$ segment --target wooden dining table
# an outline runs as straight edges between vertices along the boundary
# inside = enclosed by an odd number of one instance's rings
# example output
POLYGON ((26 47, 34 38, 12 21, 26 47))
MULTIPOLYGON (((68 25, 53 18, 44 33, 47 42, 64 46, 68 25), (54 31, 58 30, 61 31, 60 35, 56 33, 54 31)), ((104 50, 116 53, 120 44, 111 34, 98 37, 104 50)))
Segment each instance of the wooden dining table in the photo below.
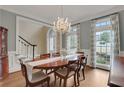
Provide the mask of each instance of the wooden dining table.
POLYGON ((65 59, 61 57, 56 57, 44 59, 37 60, 32 62, 28 62, 27 64, 28 70, 30 73, 28 74, 31 74, 31 70, 34 68, 35 69, 42 69, 47 70, 51 69, 52 70, 48 73, 46 74, 50 74, 57 70, 58 68, 68 65, 69 60, 77 60, 78 57, 83 56, 82 54, 74 54, 70 55, 67 55, 65 59))
POLYGON ((58 68, 62 67, 67 66, 70 60, 74 60, 71 62, 75 62, 73 61, 79 59, 77 58, 84 55, 81 54, 74 54, 76 55, 72 55, 68 56, 68 58, 62 60, 61 57, 53 57, 58 60, 53 61, 55 62, 50 62, 50 61, 51 58, 45 59, 48 60, 49 60, 49 62, 47 63, 36 66, 33 67, 36 69, 42 69, 47 70, 51 69, 52 70, 48 73, 46 74, 50 74, 57 70, 58 68), (59 59, 59 58, 60 58, 61 59, 59 59), (57 59, 57 58, 58 58, 58 59, 57 59))

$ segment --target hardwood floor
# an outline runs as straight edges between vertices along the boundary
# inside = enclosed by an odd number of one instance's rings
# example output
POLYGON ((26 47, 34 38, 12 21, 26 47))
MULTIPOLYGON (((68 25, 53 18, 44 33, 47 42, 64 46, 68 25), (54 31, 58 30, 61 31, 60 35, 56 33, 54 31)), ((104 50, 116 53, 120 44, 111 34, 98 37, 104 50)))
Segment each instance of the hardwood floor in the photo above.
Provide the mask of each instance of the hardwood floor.
MULTIPOLYGON (((94 69, 87 67, 85 72, 86 78, 84 81, 81 73, 80 82, 80 86, 78 87, 107 87, 108 78, 109 74, 109 72, 104 70, 98 69, 94 69)), ((25 85, 25 81, 24 77, 23 77, 21 72, 18 72, 10 74, 8 78, 5 79, 0 81, 0 87, 24 87, 25 85)), ((69 78, 71 79, 68 79, 67 86, 69 87, 73 86, 73 78, 69 78)), ((54 78, 52 74, 51 77, 51 81, 50 86, 54 87, 53 86, 54 78)), ((56 86, 57 88, 59 84, 57 82, 56 86)), ((56 81, 59 82, 59 79, 56 81)))

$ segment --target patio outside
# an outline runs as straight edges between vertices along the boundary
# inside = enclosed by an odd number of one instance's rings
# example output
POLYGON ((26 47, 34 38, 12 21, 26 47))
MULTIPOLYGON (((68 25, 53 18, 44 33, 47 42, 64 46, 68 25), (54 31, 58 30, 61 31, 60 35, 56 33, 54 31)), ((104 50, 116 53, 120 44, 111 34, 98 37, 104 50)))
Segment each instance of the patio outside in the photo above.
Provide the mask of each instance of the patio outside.
POLYGON ((109 30, 104 30, 106 31, 96 32, 96 62, 97 64, 110 65, 111 51, 111 31, 109 30))

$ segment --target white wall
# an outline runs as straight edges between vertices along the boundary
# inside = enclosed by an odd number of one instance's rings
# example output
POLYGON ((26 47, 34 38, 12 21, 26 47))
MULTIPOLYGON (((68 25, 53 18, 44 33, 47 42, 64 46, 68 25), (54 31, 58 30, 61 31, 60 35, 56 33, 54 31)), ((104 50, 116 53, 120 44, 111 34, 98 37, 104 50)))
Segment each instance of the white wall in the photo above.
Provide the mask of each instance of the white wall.
POLYGON ((47 51, 46 48, 47 42, 46 41, 47 37, 46 33, 48 30, 46 26, 45 28, 42 24, 31 21, 25 20, 19 20, 19 25, 18 23, 19 29, 19 35, 28 41, 32 44, 38 45, 37 46, 35 50, 37 51, 35 51, 35 55, 38 55, 47 51))

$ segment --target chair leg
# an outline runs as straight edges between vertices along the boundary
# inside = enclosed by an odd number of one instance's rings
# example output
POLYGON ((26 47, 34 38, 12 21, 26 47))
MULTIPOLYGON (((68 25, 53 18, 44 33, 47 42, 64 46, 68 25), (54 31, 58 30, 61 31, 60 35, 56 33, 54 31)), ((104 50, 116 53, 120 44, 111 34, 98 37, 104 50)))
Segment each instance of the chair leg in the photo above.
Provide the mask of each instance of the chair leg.
POLYGON ((28 87, 28 84, 26 82, 26 87, 28 87))
POLYGON ((85 81, 85 76, 84 69, 82 69, 83 78, 85 81))
POLYGON ((79 77, 80 75, 78 71, 77 74, 77 79, 78 87, 80 84, 79 77))
POLYGON ((47 81, 47 85, 49 88, 50 84, 49 86, 50 82, 50 77, 47 81))
POLYGON ((61 86, 62 79, 60 77, 60 81, 59 86, 61 86))
POLYGON ((64 79, 64 87, 66 87, 67 81, 67 79, 64 79))
POLYGON ((74 76, 74 85, 76 88, 76 73, 74 76))
POLYGON ((47 73, 48 69, 47 71, 46 69, 46 75, 47 73))
POLYGON ((54 87, 56 84, 56 75, 54 74, 55 79, 54 83, 54 87))

